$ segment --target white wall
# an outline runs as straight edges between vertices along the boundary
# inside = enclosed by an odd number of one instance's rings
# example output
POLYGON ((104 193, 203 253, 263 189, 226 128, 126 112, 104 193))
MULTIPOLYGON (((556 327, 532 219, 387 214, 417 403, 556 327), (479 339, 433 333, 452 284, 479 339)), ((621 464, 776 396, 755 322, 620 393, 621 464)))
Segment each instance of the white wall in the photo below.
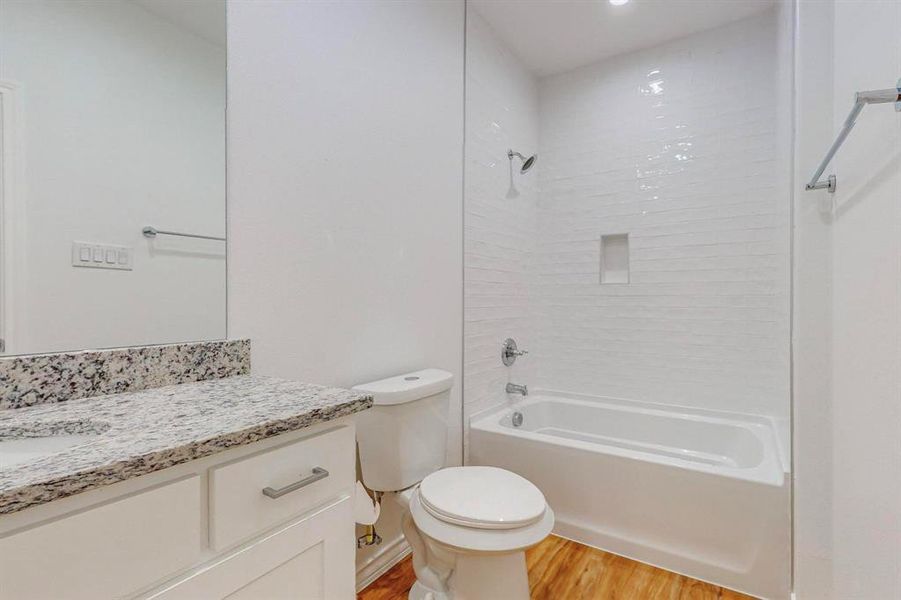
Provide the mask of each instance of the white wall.
MULTIPOLYGON (((897 431, 901 418, 901 195, 901 116, 885 105, 867 107, 830 170, 839 177, 831 214, 816 221, 811 214, 826 192, 798 192, 796 213, 810 217, 798 220, 798 289, 796 312, 802 319, 814 316, 832 330, 829 336, 798 327, 796 361, 802 365, 828 364, 832 369, 831 385, 816 382, 810 368, 807 380, 797 380, 795 403, 796 499, 795 579, 799 599, 869 600, 901 597, 901 445, 897 431), (817 260, 812 251, 830 251, 832 257, 817 260), (821 314, 824 304, 832 308, 829 322, 821 314), (831 298, 818 299, 815 292, 831 290, 831 298)), ((798 156, 799 178, 809 177, 849 111, 856 90, 892 87, 901 75, 901 3, 893 2, 800 3, 798 75, 799 87, 798 156)))
POLYGON ((785 151, 780 149, 778 102, 788 103, 779 82, 777 18, 772 10, 744 21, 540 80, 540 188, 534 302, 538 338, 531 359, 539 366, 532 383, 544 388, 788 418, 789 407, 789 204, 785 151), (600 235, 624 233, 630 235, 630 284, 599 284, 600 235))
MULTIPOLYGON (((462 205, 464 8, 462 2, 230 2, 229 6, 229 334, 253 339, 253 372, 345 387, 427 366, 454 372, 447 461, 459 464, 462 373, 462 205)), ((379 529, 385 544, 358 554, 358 567, 401 538, 395 507, 388 502, 379 529)))
MULTIPOLYGON (((901 381, 901 116, 889 106, 869 107, 838 158, 835 169, 841 180, 841 191, 837 193, 833 234, 834 255, 833 336, 833 464, 835 564, 835 597, 848 600, 901 597, 901 381)), ((833 124, 839 126, 855 90, 894 87, 901 74, 901 2, 835 3, 833 124)))
POLYGON ((832 242, 831 211, 822 210, 828 194, 801 190, 832 141, 832 61, 822 57, 832 57, 832 2, 798 2, 797 7, 795 101, 796 127, 793 253, 793 431, 793 545, 794 587, 798 600, 831 600, 832 596, 832 354, 832 242))
POLYGON ((511 368, 505 367, 500 360, 501 343, 508 337, 514 337, 521 348, 529 349, 534 339, 529 308, 529 287, 533 270, 533 254, 535 246, 538 182, 541 160, 525 175, 519 173, 520 162, 514 158, 512 173, 506 154, 509 148, 528 156, 538 151, 538 98, 536 81, 475 10, 470 8, 467 12, 466 78, 465 277, 465 400, 467 417, 506 401, 505 384, 510 381, 528 382, 530 357, 522 358, 511 368))
POLYGON ((140 232, 145 225, 222 236, 225 228, 225 51, 129 2, 56 2, 11 0, 0 3, 0 80, 16 84, 17 127, 12 146, 2 149, 7 160, 15 158, 21 178, 7 201, 17 205, 12 228, 18 237, 11 241, 16 271, 6 270, 11 296, 9 352, 23 353, 220 338, 225 336, 225 248, 221 242, 163 239, 150 243, 140 232), (135 251, 133 272, 71 267, 72 241, 131 246, 135 251))

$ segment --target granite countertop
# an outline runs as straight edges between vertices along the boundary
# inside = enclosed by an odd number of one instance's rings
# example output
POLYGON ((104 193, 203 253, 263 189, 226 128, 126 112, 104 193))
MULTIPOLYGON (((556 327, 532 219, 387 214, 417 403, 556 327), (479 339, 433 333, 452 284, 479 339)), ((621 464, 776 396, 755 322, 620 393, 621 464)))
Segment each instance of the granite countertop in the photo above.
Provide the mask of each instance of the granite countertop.
POLYGON ((237 376, 227 378, 89 398, 25 408, 0 411, 0 443, 27 435, 34 437, 63 433, 89 435, 86 442, 55 453, 9 466, 3 464, 3 451, 0 445, 0 516, 33 506, 157 471, 225 450, 365 410, 372 405, 371 396, 353 391, 258 376, 237 376))

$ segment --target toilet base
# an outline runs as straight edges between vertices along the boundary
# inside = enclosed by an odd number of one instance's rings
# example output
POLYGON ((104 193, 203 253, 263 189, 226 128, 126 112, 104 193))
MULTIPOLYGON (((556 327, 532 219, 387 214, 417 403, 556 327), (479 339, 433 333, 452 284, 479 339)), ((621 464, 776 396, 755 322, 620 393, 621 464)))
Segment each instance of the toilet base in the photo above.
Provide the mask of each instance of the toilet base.
POLYGON ((525 556, 524 552, 515 552, 495 555, 477 554, 463 554, 457 555, 453 571, 448 580, 448 593, 442 593, 431 589, 416 580, 408 595, 409 600, 496 600, 500 598, 507 600, 528 600, 530 596, 525 556))
POLYGON ((446 594, 429 589, 418 581, 416 581, 409 592, 408 597, 409 600, 450 600, 450 597, 446 594))
POLYGON ((456 566, 449 580, 449 584, 454 600, 496 600, 502 598, 506 600, 529 600, 530 596, 525 554, 522 550, 518 552, 491 555, 481 554, 464 554, 458 556, 456 566))
POLYGON ((469 530, 439 521, 421 508, 416 487, 394 495, 404 510, 402 521, 403 532, 412 550, 413 565, 417 580, 408 594, 409 600, 529 600, 530 596, 525 550, 537 544, 550 533, 554 522, 554 513, 548 506, 540 522, 517 530, 469 530))

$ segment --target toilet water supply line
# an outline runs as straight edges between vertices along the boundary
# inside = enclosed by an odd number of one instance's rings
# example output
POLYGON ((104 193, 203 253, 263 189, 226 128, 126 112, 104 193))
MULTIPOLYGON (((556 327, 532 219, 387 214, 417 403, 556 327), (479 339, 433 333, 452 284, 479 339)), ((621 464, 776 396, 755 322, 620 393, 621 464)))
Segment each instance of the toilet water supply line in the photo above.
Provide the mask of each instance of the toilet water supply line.
MULTIPOLYGON (((430 552, 415 525, 410 510, 405 506, 401 525, 404 536, 412 548, 413 566, 417 579, 429 588, 444 593, 448 592, 447 582, 452 572, 451 568, 444 569, 440 572, 429 565, 430 552)), ((380 544, 382 539, 375 530, 375 523, 380 515, 381 503, 384 493, 367 489, 358 479, 355 487, 354 508, 355 522, 365 526, 364 534, 357 539, 357 548, 380 544)), ((399 492, 395 492, 396 498, 401 505, 405 505, 403 497, 399 492)), ((430 591, 424 600, 434 597, 430 591)))
POLYGON ((381 536, 376 531, 374 524, 364 525, 364 534, 357 538, 357 548, 359 549, 368 546, 381 544, 382 540, 381 536))
POLYGON ((354 502, 354 512, 355 522, 364 526, 364 534, 357 538, 357 548, 361 548, 365 546, 377 545, 381 543, 382 539, 376 531, 375 524, 380 514, 380 501, 382 496, 382 492, 372 491, 369 490, 358 480, 355 487, 354 502))
MULTIPOLYGON (((429 588, 444 593, 448 592, 447 582, 453 569, 448 568, 440 572, 429 565, 429 550, 414 524, 410 510, 405 506, 401 524, 404 537, 412 548, 413 566, 417 579, 429 588)), ((375 523, 380 515, 381 503, 384 493, 368 489, 358 480, 355 487, 354 504, 355 522, 364 526, 364 534, 357 539, 357 548, 380 544, 382 540, 375 530, 375 523)), ((399 492, 395 492, 396 499, 401 505, 405 505, 403 497, 399 492)), ((424 600, 434 596, 430 592, 424 600)))

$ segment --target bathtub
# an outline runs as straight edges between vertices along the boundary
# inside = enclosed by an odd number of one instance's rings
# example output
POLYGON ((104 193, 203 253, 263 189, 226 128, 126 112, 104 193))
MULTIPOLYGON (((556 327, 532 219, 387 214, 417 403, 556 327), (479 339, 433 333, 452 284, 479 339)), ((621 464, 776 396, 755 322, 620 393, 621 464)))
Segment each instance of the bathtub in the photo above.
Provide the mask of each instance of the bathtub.
POLYGON ((556 534, 608 551, 763 598, 789 598, 790 581, 790 508, 787 446, 773 420, 695 409, 673 409, 656 404, 541 392, 505 409, 476 417, 470 424, 469 463, 507 468, 534 482, 543 492, 557 516, 556 534), (522 417, 520 426, 513 425, 516 412, 522 417))

